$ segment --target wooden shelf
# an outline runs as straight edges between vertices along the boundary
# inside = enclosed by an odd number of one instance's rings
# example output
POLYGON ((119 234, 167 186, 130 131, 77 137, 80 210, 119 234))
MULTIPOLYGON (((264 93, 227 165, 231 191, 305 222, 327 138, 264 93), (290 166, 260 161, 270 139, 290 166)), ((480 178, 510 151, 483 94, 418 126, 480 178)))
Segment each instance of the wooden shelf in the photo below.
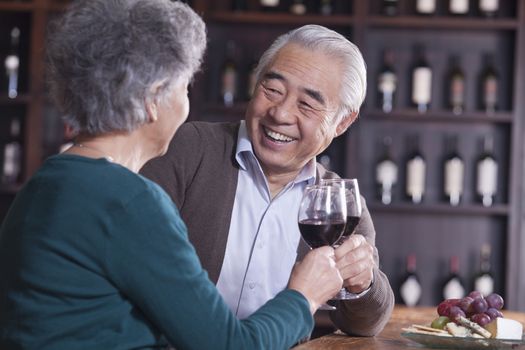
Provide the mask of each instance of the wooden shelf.
POLYGON ((350 26, 353 22, 353 17, 346 15, 333 15, 329 16, 317 15, 296 15, 285 13, 268 13, 249 11, 240 11, 236 12, 218 12, 208 16, 208 19, 219 22, 229 23, 264 24, 284 24, 299 25, 312 23, 330 26, 338 25, 343 26, 350 26))
POLYGON ((32 1, 30 2, 6 2, 0 1, 0 11, 24 12, 29 12, 35 9, 35 6, 32 1))
POLYGON ((473 18, 440 17, 406 16, 390 17, 373 15, 369 17, 367 23, 372 26, 394 28, 433 29, 442 29, 447 30, 454 29, 477 30, 517 30, 520 22, 516 19, 509 19, 501 18, 495 19, 473 18))
POLYGON ((393 121, 397 120, 417 122, 436 122, 459 123, 471 123, 473 122, 511 124, 513 121, 513 115, 509 112, 497 112, 493 114, 487 114, 483 112, 466 112, 460 115, 456 115, 449 111, 430 111, 426 113, 420 113, 415 109, 402 109, 394 110, 388 114, 376 109, 374 110, 368 110, 363 112, 367 118, 384 121, 393 121))
POLYGON ((31 96, 28 94, 22 94, 17 96, 17 97, 13 99, 6 96, 0 96, 0 106, 4 106, 21 105, 29 104, 31 100, 31 96))
POLYGON ((22 185, 18 184, 16 185, 12 185, 8 186, 4 185, 0 185, 0 195, 16 195, 17 192, 21 189, 22 185))
POLYGON ((211 104, 206 106, 203 110, 207 113, 217 113, 225 115, 231 114, 236 115, 244 115, 245 112, 248 105, 248 103, 246 102, 238 102, 240 103, 236 103, 232 106, 227 106, 219 104, 211 104))
POLYGON ((368 206, 371 212, 384 212, 406 214, 426 214, 447 216, 452 215, 462 216, 466 215, 493 216, 505 216, 509 215, 509 205, 499 204, 489 207, 483 207, 482 205, 470 204, 461 204, 458 206, 452 206, 445 203, 431 204, 427 204, 395 203, 388 205, 376 202, 368 202, 368 206))

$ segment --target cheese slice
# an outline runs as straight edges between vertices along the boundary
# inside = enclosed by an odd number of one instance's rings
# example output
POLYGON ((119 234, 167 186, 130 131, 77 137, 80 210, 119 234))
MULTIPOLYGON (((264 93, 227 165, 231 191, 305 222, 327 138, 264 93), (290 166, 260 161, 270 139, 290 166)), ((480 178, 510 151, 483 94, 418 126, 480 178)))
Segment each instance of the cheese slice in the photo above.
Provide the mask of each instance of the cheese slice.
POLYGON ((489 322, 485 327, 491 334, 492 338, 502 339, 521 340, 523 332, 523 325, 518 321, 512 319, 499 317, 489 322))

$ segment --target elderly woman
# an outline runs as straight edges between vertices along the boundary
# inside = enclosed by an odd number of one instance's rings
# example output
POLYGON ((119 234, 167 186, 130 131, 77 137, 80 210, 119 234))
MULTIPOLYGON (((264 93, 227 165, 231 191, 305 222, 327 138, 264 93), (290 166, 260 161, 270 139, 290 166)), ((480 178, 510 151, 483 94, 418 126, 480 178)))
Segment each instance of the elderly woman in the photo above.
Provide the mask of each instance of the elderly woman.
POLYGON ((48 43, 49 78, 52 96, 78 134, 75 144, 65 153, 49 158, 18 195, 0 231, 0 349, 128 349, 161 347, 169 343, 179 349, 284 349, 308 335, 313 325, 312 313, 342 286, 342 279, 332 259, 333 249, 326 247, 312 251, 293 271, 288 287, 247 319, 239 321, 229 310, 202 268, 187 236, 186 228, 171 200, 157 185, 136 173, 145 162, 164 153, 171 138, 188 114, 187 85, 198 68, 205 46, 205 29, 202 21, 187 5, 167 0, 85 0, 75 2, 58 24, 48 43))

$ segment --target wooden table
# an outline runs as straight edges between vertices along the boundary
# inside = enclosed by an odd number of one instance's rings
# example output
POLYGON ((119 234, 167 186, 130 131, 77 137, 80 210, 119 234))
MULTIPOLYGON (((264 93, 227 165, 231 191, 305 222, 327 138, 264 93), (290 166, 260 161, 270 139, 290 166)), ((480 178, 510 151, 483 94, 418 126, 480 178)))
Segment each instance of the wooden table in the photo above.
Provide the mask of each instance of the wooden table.
MULTIPOLYGON (((416 307, 410 308, 402 306, 396 306, 390 320, 383 331, 378 335, 374 337, 354 337, 343 335, 332 334, 321 337, 295 347, 294 350, 331 349, 342 349, 383 350, 392 350, 412 348, 417 349, 429 349, 401 336, 402 328, 415 324, 421 324, 428 325, 437 316, 436 307, 416 307)), ((525 325, 525 313, 512 312, 503 310, 504 317, 512 318, 519 321, 525 325)))

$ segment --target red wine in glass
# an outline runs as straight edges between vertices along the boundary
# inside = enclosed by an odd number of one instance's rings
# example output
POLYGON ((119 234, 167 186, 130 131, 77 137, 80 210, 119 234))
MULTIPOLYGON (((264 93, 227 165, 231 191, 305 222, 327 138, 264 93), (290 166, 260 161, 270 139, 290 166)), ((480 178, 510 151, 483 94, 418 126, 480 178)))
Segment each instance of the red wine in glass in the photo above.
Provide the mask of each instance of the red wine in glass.
POLYGON ((358 216, 347 216, 347 219, 345 229, 342 235, 342 237, 347 237, 351 235, 355 230, 355 229, 359 223, 360 219, 360 217, 358 216))
POLYGON ((303 238, 309 246, 313 249, 328 245, 331 246, 341 237, 341 233, 345 227, 345 223, 343 220, 326 222, 324 221, 313 219, 306 219, 299 221, 299 229, 303 238))

